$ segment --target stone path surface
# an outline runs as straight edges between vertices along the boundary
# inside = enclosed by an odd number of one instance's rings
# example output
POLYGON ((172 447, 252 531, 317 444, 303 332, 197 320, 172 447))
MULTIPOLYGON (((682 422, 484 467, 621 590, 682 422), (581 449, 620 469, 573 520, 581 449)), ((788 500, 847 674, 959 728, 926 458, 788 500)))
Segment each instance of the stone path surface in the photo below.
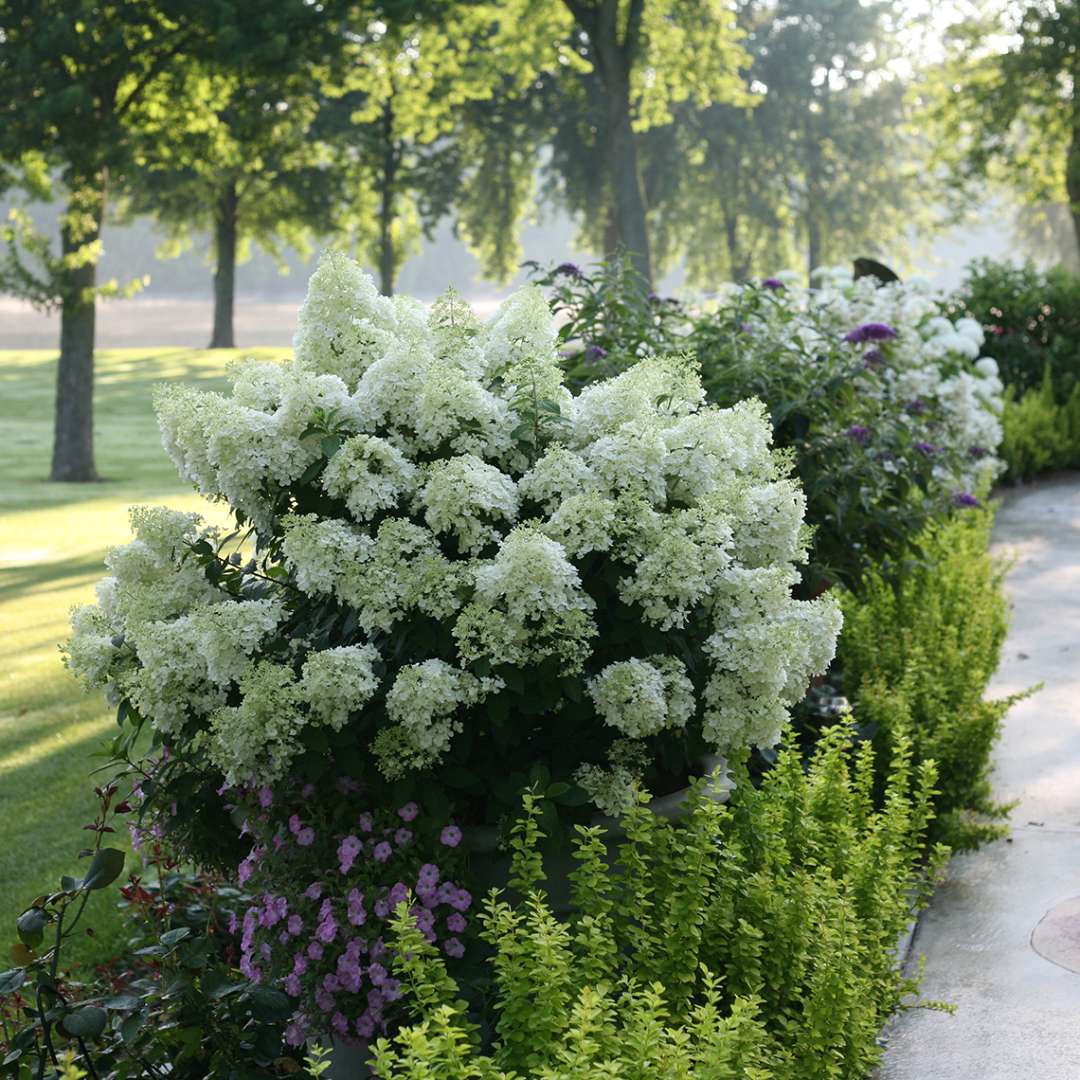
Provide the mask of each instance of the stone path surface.
POLYGON ((880 1080, 1077 1080, 1080 1076, 1080 835, 1080 474, 1007 493, 995 527, 995 550, 1016 559, 1006 583, 1013 609, 1010 633, 991 693, 1002 696, 1044 682, 1043 690, 1012 708, 996 753, 995 794, 1004 801, 1019 800, 1011 817, 1012 835, 971 854, 957 856, 917 930, 909 965, 925 956, 924 998, 955 1003, 955 1015, 918 1010, 902 1014, 890 1029, 880 1080))

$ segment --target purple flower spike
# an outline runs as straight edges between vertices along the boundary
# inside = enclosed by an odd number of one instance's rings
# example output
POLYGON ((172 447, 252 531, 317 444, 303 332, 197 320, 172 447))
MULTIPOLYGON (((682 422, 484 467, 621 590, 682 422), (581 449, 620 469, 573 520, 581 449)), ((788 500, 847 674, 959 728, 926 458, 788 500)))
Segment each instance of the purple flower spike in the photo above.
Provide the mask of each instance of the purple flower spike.
POLYGON ((938 449, 937 447, 930 443, 925 441, 916 441, 914 445, 916 449, 925 455, 929 456, 937 453, 938 449))
POLYGON ((582 277, 582 272, 578 266, 571 262, 565 262, 556 267, 555 274, 559 275, 563 275, 574 279, 578 279, 582 277))
POLYGON ((872 435, 870 429, 862 425, 855 424, 848 429, 847 435, 859 444, 865 446, 870 442, 872 435))
POLYGON ((980 460, 985 457, 986 457, 989 452, 983 447, 979 446, 973 446, 969 448, 968 455, 975 460, 980 460))
POLYGON ((586 359, 590 361, 598 361, 603 359, 608 355, 606 349, 598 345, 591 345, 585 351, 586 359))
POLYGON ((893 339, 898 336, 898 331, 887 324, 883 323, 872 322, 859 325, 844 336, 845 341, 855 344, 871 341, 881 341, 893 339))
POLYGON ((784 290, 785 286, 783 282, 777 278, 770 277, 763 280, 762 287, 774 291, 784 290))
POLYGON ((981 505, 979 499, 971 493, 967 492, 958 492, 953 495, 952 500, 953 504, 958 508, 977 508, 981 505))

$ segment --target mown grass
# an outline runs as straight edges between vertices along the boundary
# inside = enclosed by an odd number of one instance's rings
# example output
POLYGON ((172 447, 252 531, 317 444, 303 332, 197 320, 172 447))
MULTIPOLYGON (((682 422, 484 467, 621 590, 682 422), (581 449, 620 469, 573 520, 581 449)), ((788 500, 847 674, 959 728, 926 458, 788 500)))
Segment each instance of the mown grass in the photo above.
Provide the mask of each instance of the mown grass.
MULTIPOLYGON (((160 503, 219 514, 182 483, 161 448, 151 402, 153 385, 179 379, 212 388, 224 385, 223 368, 236 352, 176 349, 123 349, 97 354, 96 447, 101 484, 48 484, 56 353, 46 350, 0 351, 0 610, 0 948, 0 970, 7 966, 7 946, 14 941, 14 917, 38 895, 54 886, 62 874, 79 872, 76 854, 89 838, 80 827, 94 815, 91 771, 101 764, 95 757, 114 720, 99 694, 86 694, 62 665, 57 645, 66 637, 68 612, 73 605, 91 600, 107 547, 128 540, 127 507, 134 503, 160 503)), ((123 943, 112 889, 94 898, 90 920, 97 934, 76 944, 72 956, 90 963, 112 956, 123 943)), ((244 350, 243 355, 281 356, 281 350, 244 350)))

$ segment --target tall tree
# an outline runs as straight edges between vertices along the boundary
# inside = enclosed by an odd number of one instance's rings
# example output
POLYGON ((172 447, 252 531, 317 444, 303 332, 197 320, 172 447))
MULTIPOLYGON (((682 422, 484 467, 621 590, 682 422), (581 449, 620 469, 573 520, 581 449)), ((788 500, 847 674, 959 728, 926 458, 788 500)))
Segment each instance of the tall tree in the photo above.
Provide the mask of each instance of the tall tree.
POLYGON ((700 285, 731 277, 737 280, 800 260, 811 268, 853 254, 895 255, 890 249, 915 214, 920 185, 912 182, 917 147, 906 129, 905 87, 893 68, 900 6, 888 0, 738 0, 737 11, 743 46, 752 59, 747 78, 757 104, 752 108, 719 104, 695 111, 679 126, 677 146, 646 146, 646 155, 660 162, 677 158, 683 166, 667 174, 658 231, 664 251, 686 253, 689 277, 700 285))
POLYGON ((1034 0, 1023 4, 996 2, 976 18, 954 25, 949 32, 950 51, 935 80, 929 80, 924 98, 925 114, 934 135, 937 162, 945 166, 959 200, 968 199, 973 185, 988 179, 1008 184, 1030 204, 1067 204, 1076 239, 1080 243, 1080 5, 1074 0, 1034 0))
POLYGON ((9 249, 2 286, 61 310, 61 325, 51 479, 61 481, 91 481, 97 479, 93 446, 93 382, 97 267, 101 249, 101 229, 110 193, 123 186, 133 166, 134 128, 151 100, 162 111, 183 107, 162 92, 165 74, 196 59, 209 61, 240 72, 288 65, 313 26, 325 21, 328 9, 299 0, 1 0, 0 11, 0 157, 7 165, 2 175, 8 183, 36 176, 41 191, 45 180, 65 201, 58 258, 24 230, 9 239, 29 241, 29 247, 9 249), (47 256, 34 268, 22 256, 26 252, 47 256))
POLYGON ((337 165, 335 148, 317 135, 320 111, 328 104, 323 66, 310 61, 287 69, 242 77, 207 64, 190 64, 167 76, 170 95, 189 104, 182 118, 156 112, 139 125, 137 148, 142 167, 132 178, 131 214, 150 213, 167 229, 169 255, 189 247, 196 233, 210 235, 213 264, 213 324, 210 347, 233 347, 236 270, 254 244, 279 259, 286 244, 305 252, 312 238, 334 230, 345 198, 343 171, 337 165))
MULTIPOLYGON (((601 178, 604 203, 604 252, 626 251, 643 281, 652 280, 652 260, 648 218, 649 206, 643 180, 639 148, 640 132, 674 122, 673 107, 691 100, 700 108, 716 101, 743 101, 746 92, 738 69, 747 59, 738 44, 738 32, 730 7, 719 0, 563 0, 573 17, 579 50, 590 66, 577 95, 591 117, 589 131, 578 130, 593 153, 593 174, 601 178)), ((567 189, 591 202, 598 188, 591 182, 583 188, 567 189)))

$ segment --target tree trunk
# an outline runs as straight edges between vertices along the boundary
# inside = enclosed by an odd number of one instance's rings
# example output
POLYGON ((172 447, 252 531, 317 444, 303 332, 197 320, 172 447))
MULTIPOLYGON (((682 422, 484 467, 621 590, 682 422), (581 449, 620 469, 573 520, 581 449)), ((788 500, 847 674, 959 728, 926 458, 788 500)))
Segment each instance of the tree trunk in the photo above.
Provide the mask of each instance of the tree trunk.
POLYGON ((379 220, 379 267, 381 292, 386 296, 392 296, 394 292, 397 267, 393 243, 393 231, 398 163, 398 154, 394 136, 394 115, 392 101, 388 101, 383 112, 383 167, 379 220))
POLYGON ((728 255, 729 270, 732 282, 741 283, 746 275, 738 240, 738 219, 736 215, 726 208, 723 213, 725 241, 728 255))
POLYGON ((1074 76, 1073 89, 1070 138, 1067 150, 1066 171, 1066 190, 1069 201, 1069 209, 1078 250, 1080 250, 1080 83, 1074 76))
POLYGON ((214 309, 213 328, 209 348, 235 348, 234 319, 238 197, 235 181, 230 181, 222 191, 215 209, 215 244, 214 309))
POLYGON ((596 69, 604 89, 606 108, 603 155, 605 175, 611 191, 612 203, 608 219, 608 256, 615 254, 617 249, 627 256, 647 287, 652 286, 652 267, 646 217, 646 208, 638 161, 636 140, 631 121, 630 77, 634 54, 639 44, 641 0, 632 0, 625 41, 619 42, 617 20, 620 8, 617 0, 605 0, 601 10, 583 25, 589 35, 596 69))
POLYGON ((647 229, 645 204, 641 188, 636 141, 631 124, 629 72, 617 74, 613 84, 607 87, 608 100, 605 157, 605 167, 613 195, 613 220, 616 246, 625 252, 647 287, 652 285, 651 253, 647 229))
POLYGON ((93 438, 94 350, 95 340, 96 301, 94 293, 98 254, 87 257, 83 249, 99 240, 105 199, 101 192, 83 193, 71 195, 67 213, 61 223, 61 249, 65 260, 70 263, 63 276, 60 345, 56 388, 53 449, 50 480, 60 482, 92 482, 98 479, 95 466, 93 438))
POLYGON ((807 262, 808 276, 821 266, 821 231, 817 219, 814 206, 810 205, 807 211, 807 262))

